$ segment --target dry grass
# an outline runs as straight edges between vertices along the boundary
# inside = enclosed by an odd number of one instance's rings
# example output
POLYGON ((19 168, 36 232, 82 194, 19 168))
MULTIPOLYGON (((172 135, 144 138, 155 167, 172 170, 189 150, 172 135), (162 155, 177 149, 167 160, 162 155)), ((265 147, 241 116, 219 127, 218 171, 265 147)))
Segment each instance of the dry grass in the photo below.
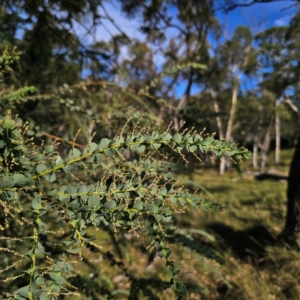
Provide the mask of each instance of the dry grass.
MULTIPOLYGON (((242 179, 233 169, 223 177, 219 177, 215 168, 208 167, 197 170, 190 178, 204 186, 210 191, 215 199, 224 205, 225 209, 222 213, 200 213, 191 211, 176 218, 179 227, 204 229, 216 237, 216 242, 207 242, 225 259, 225 265, 220 265, 214 261, 197 256, 193 252, 189 251, 181 245, 172 246, 173 256, 179 262, 181 269, 180 277, 190 290, 188 299, 219 300, 289 300, 300 299, 300 252, 296 249, 292 249, 277 239, 284 225, 286 209, 286 181, 258 181, 254 178, 249 161, 241 167, 245 171, 242 179)), ((123 260, 130 273, 137 277, 167 279, 167 273, 163 259, 152 257, 145 248, 148 244, 147 239, 127 238, 120 240, 120 252, 115 258, 123 260)), ((103 260, 103 256, 98 253, 93 253, 87 250, 84 255, 86 260, 95 264, 98 274, 99 282, 111 290, 118 288, 126 291, 116 299, 127 299, 130 282, 116 266, 112 267, 108 261, 103 260)), ((282 153, 283 162, 276 166, 269 163, 268 168, 287 176, 292 150, 287 150, 282 153)), ((92 232, 97 235, 97 239, 106 251, 117 252, 111 241, 111 237, 104 231, 92 232)), ((167 289, 156 292, 158 299, 175 299, 173 292, 167 289)), ((96 276, 91 272, 91 268, 82 263, 80 270, 84 270, 88 276, 96 276)), ((137 299, 153 299, 141 293, 137 299)), ((202 236, 201 241, 205 241, 202 236)))

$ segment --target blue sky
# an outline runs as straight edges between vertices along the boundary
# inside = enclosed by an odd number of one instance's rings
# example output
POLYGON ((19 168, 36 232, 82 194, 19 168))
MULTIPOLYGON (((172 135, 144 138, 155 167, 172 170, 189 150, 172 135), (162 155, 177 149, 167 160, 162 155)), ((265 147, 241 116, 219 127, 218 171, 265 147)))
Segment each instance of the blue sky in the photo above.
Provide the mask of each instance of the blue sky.
MULTIPOLYGON (((256 4, 249 7, 237 8, 227 14, 221 11, 217 11, 217 17, 223 25, 224 29, 223 35, 230 39, 236 27, 240 25, 246 26, 250 26, 254 34, 273 26, 281 26, 288 25, 290 20, 295 14, 300 7, 299 5, 286 9, 288 7, 292 6, 296 2, 287 0, 283 0, 283 1, 265 4, 256 4)), ((139 24, 137 20, 128 20, 120 11, 120 6, 115 2, 113 1, 106 4, 106 9, 110 15, 115 21, 130 38, 136 38, 140 40, 145 40, 145 36, 139 32, 139 24)), ((115 34, 119 31, 108 21, 104 22, 105 28, 101 26, 95 31, 94 40, 104 40, 108 41, 111 37, 111 34, 115 34)), ((162 56, 158 54, 155 58, 155 61, 159 70, 160 70, 164 60, 162 56)), ((179 98, 185 88, 185 84, 183 81, 176 89, 176 93, 179 98)), ((122 52, 122 59, 128 55, 125 46, 122 52)), ((192 89, 194 93, 198 92, 196 87, 192 89)), ((175 33, 169 32, 168 35, 172 35, 175 33)), ((253 86, 249 81, 247 84, 253 86)))
MULTIPOLYGON (((225 30, 224 34, 228 35, 230 38, 233 33, 236 27, 240 25, 249 26, 252 30, 253 34, 256 34, 269 28, 275 26, 288 26, 291 19, 296 13, 300 6, 292 6, 296 2, 287 0, 278 2, 262 4, 256 4, 249 7, 238 8, 232 11, 227 15, 219 11, 217 15, 220 21, 224 26, 225 30), (288 9, 286 8, 291 7, 288 9)), ((258 83, 258 78, 252 79, 250 80, 243 75, 241 79, 242 87, 240 87, 244 90, 252 89, 256 87, 258 83)))
MULTIPOLYGON (((226 14, 221 11, 217 11, 217 16, 230 35, 238 25, 250 26, 256 32, 260 31, 272 26, 277 26, 288 25, 290 19, 297 11, 297 7, 300 8, 300 4, 289 9, 284 9, 296 3, 294 1, 282 0, 283 1, 264 4, 256 4, 249 7, 238 8, 226 14)), ((120 6, 113 1, 111 3, 107 3, 105 6, 110 15, 123 30, 132 38, 137 38, 142 39, 143 37, 138 29, 139 25, 137 20, 127 20, 124 15, 120 13, 120 6)), ((95 38, 98 39, 108 40, 112 34, 119 32, 108 21, 104 23, 107 30, 102 27, 99 27, 95 34, 95 38)))
MULTIPOLYGON (((291 17, 296 14, 297 8, 295 7, 284 10, 282 10, 294 4, 294 1, 284 0, 283 1, 265 4, 257 4, 249 7, 239 8, 236 9, 227 14, 221 11, 217 11, 217 16, 222 24, 224 25, 224 36, 230 38, 235 29, 238 25, 249 26, 252 28, 254 34, 273 26, 277 26, 288 25, 291 17)), ((120 12, 120 5, 114 1, 106 2, 105 7, 110 16, 127 35, 131 38, 136 38, 140 40, 145 40, 145 36, 139 31, 139 25, 138 20, 133 19, 129 20, 120 12)), ((111 35, 119 33, 112 23, 108 21, 103 21, 104 26, 100 26, 96 30, 92 39, 97 40, 103 40, 107 41, 111 39, 111 35)), ((159 70, 163 63, 163 59, 159 54, 155 58, 159 70)), ((124 46, 122 53, 122 58, 126 58, 127 54, 126 48, 124 46)), ((170 30, 167 34, 170 36, 175 35, 170 30)), ((100 9, 100 14, 103 15, 100 9)))
POLYGON ((263 4, 256 4, 249 7, 238 8, 232 11, 226 15, 223 12, 219 11, 217 15, 221 22, 226 25, 228 32, 231 34, 238 25, 250 26, 255 32, 261 31, 273 26, 281 26, 288 25, 291 18, 297 11, 297 6, 292 7, 286 10, 286 8, 296 3, 295 2, 286 0, 287 1, 283 1, 263 4))

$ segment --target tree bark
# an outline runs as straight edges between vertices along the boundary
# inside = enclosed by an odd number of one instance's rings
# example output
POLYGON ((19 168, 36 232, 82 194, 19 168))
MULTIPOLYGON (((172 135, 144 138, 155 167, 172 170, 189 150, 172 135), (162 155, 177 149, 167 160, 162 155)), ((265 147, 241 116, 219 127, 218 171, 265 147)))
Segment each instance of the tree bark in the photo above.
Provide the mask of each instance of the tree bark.
POLYGON ((269 126, 267 130, 261 151, 261 164, 260 171, 262 172, 264 171, 267 159, 267 155, 269 150, 270 142, 270 136, 272 124, 274 121, 274 119, 273 116, 270 122, 269 126))
MULTIPOLYGON (((222 140, 224 139, 223 128, 221 117, 218 115, 216 117, 217 128, 218 126, 219 139, 222 140)), ((213 101, 214 110, 217 115, 218 113, 219 115, 220 111, 219 105, 216 98, 216 94, 214 90, 210 88, 210 93, 212 97, 213 101)))
MULTIPOLYGON (((231 142, 232 142, 232 133, 233 123, 235 115, 236 107, 237 103, 238 87, 238 81, 236 78, 233 83, 232 100, 229 118, 225 137, 226 141, 231 142)), ((231 161, 224 157, 221 160, 220 165, 219 174, 222 175, 225 173, 226 167, 230 167, 231 161)))
POLYGON ((300 248, 300 187, 300 134, 299 134, 295 151, 292 160, 290 167, 288 182, 287 195, 287 211, 285 227, 282 234, 293 238, 297 243, 300 248))
POLYGON ((193 70, 191 70, 189 76, 188 84, 186 90, 184 94, 181 98, 179 102, 177 107, 177 111, 174 117, 174 128, 177 132, 179 129, 183 124, 183 120, 180 120, 178 115, 178 111, 182 108, 186 107, 188 105, 190 97, 191 90, 193 83, 193 70))
POLYGON ((258 132, 255 136, 254 140, 253 151, 253 166, 254 168, 258 168, 258 145, 259 141, 258 132))
POLYGON ((233 123, 235 115, 236 108, 237 102, 238 88, 238 84, 239 83, 235 82, 233 84, 232 101, 230 113, 227 127, 225 139, 229 142, 232 140, 232 131, 233 123))
POLYGON ((275 138, 276 142, 275 143, 275 163, 279 163, 280 162, 280 158, 281 140, 281 136, 280 119, 278 109, 279 104, 277 101, 276 105, 275 116, 275 138))
MULTIPOLYGON (((222 140, 224 139, 223 126, 221 118, 217 114, 216 118, 217 128, 218 126, 219 139, 222 140)), ((215 113, 220 113, 219 103, 218 105, 216 94, 214 90, 210 88, 209 90, 213 100, 213 104, 215 113)), ((225 173, 226 163, 225 159, 221 157, 221 161, 219 167, 219 174, 222 175, 225 173)))

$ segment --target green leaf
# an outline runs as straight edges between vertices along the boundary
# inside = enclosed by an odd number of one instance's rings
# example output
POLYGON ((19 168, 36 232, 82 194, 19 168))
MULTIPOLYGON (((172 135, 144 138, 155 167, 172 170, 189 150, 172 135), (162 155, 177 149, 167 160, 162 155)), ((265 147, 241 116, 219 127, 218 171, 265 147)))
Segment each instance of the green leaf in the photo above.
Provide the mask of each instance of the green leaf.
POLYGON ((49 297, 48 292, 42 292, 44 293, 40 294, 39 299, 40 300, 49 300, 49 297))
POLYGON ((59 193, 65 193, 68 187, 65 185, 61 186, 59 189, 59 193))
POLYGON ((154 149, 158 149, 162 146, 161 145, 160 143, 154 143, 152 144, 151 144, 154 149))
POLYGON ((136 151, 140 153, 144 153, 144 152, 146 148, 146 146, 144 145, 140 145, 140 146, 136 148, 136 151))
POLYGON ((118 206, 118 211, 123 211, 126 207, 127 209, 127 205, 123 204, 118 206))
POLYGON ((16 184, 23 183, 27 178, 22 174, 14 174, 13 179, 16 184))
POLYGON ((104 207, 108 209, 112 209, 116 208, 117 205, 115 201, 113 200, 111 200, 107 202, 104 204, 104 207))
POLYGON ((197 134, 197 135, 194 136, 194 142, 202 141, 203 140, 202 136, 201 136, 197 134))
POLYGON ((170 198, 170 202, 172 203, 176 203, 177 202, 177 198, 170 198))
POLYGON ((124 138, 122 137, 118 137, 116 138, 115 139, 114 144, 123 144, 124 142, 124 138))
POLYGON ((90 209, 91 208, 87 205, 85 205, 81 206, 78 210, 78 212, 85 211, 89 211, 90 209))
POLYGON ((70 156, 75 159, 81 156, 81 151, 79 149, 75 148, 74 147, 71 151, 70 149, 70 156))
POLYGON ((50 278, 54 280, 56 284, 61 285, 65 282, 65 278, 60 275, 56 273, 50 273, 50 278))
POLYGON ((80 248, 74 248, 72 249, 67 249, 67 252, 72 254, 76 254, 80 252, 81 252, 82 249, 80 248))
MULTIPOLYGON (((52 290, 54 293, 58 293, 62 290, 61 289, 60 285, 56 284, 55 284, 52 289, 52 290)), ((51 296, 50 295, 49 300, 55 300, 57 299, 53 296, 51 296)))
POLYGON ((159 193, 164 196, 166 196, 168 193, 167 189, 165 188, 167 187, 162 187, 159 193))
POLYGON ((55 159, 55 164, 56 166, 59 165, 63 164, 64 161, 63 160, 60 156, 57 156, 55 159))
POLYGON ((0 140, 0 148, 4 148, 6 145, 6 143, 2 140, 0 140))
POLYGON ((164 141, 170 141, 172 139, 172 135, 169 133, 168 133, 164 135, 163 138, 164 141))
POLYGON ((197 150, 197 146, 195 145, 193 145, 189 147, 189 151, 191 152, 195 152, 197 150))
POLYGON ((152 212, 150 213, 154 214, 158 213, 158 206, 154 204, 149 204, 145 206, 145 208, 146 210, 152 212))
POLYGON ((36 208, 37 210, 40 204, 41 203, 39 198, 34 198, 32 201, 32 208, 36 210, 36 208))
POLYGON ((29 129, 26 133, 28 136, 34 136, 35 134, 35 132, 29 129))
POLYGON ((46 169, 47 171, 47 167, 43 164, 38 164, 36 168, 36 171, 39 173, 41 173, 45 171, 46 169))
POLYGON ((65 283, 65 278, 61 276, 60 276, 58 277, 57 277, 55 281, 57 283, 55 284, 61 285, 65 283))
POLYGON ((172 251, 168 248, 163 248, 158 254, 158 256, 163 257, 169 258, 168 257, 170 256, 171 252, 172 251))
POLYGON ((182 140, 182 136, 178 133, 174 135, 173 140, 177 142, 183 141, 182 140))
POLYGON ((78 202, 72 202, 69 207, 71 210, 75 211, 79 209, 80 205, 78 202))
POLYGON ((92 152, 96 150, 98 146, 96 143, 92 142, 89 146, 91 152, 92 150, 92 152))
POLYGON ((99 207, 100 205, 100 200, 98 196, 94 195, 93 195, 89 197, 88 200, 88 206, 92 208, 93 207, 99 207))
POLYGON ((20 288, 13 293, 16 295, 18 295, 28 298, 29 288, 29 286, 25 286, 21 288, 20 288))
POLYGON ((110 140, 106 138, 103 138, 100 143, 98 147, 100 149, 106 148, 110 143, 110 140))
POLYGON ((14 184, 13 180, 2 180, 4 181, 0 181, 0 188, 10 188, 14 186, 14 184))
POLYGON ((231 151, 225 151, 226 155, 230 157, 234 155, 235 153, 231 151))
POLYGON ((68 265, 67 263, 65 267, 66 271, 70 272, 74 270, 73 266, 72 265, 68 263, 68 265))
POLYGON ((50 174, 46 174, 44 177, 47 181, 52 182, 54 182, 56 179, 56 174, 54 173, 48 173, 50 174))
POLYGON ((171 214, 169 215, 161 215, 161 217, 162 221, 167 222, 168 222, 172 219, 172 215, 171 214))
POLYGON ((209 137, 205 138, 202 142, 202 145, 211 145, 215 140, 215 139, 211 137, 209 137))
POLYGON ((77 188, 73 186, 68 186, 66 190, 66 194, 71 194, 72 195, 77 193, 77 188))
POLYGON ((79 190, 78 188, 78 193, 81 194, 85 194, 89 191, 88 190, 86 185, 80 185, 79 190))
POLYGON ((9 119, 6 119, 4 125, 5 123, 5 127, 9 129, 12 129, 16 127, 16 126, 15 122, 9 119))
POLYGON ((14 182, 14 184, 21 185, 32 184, 32 182, 31 178, 29 178, 25 176, 22 174, 14 174, 13 178, 14 182))
POLYGON ((63 171, 67 174, 69 174, 71 170, 71 165, 65 165, 67 166, 63 167, 63 171))
POLYGON ((136 200, 133 207, 138 210, 142 210, 144 205, 142 201, 140 200, 136 200))

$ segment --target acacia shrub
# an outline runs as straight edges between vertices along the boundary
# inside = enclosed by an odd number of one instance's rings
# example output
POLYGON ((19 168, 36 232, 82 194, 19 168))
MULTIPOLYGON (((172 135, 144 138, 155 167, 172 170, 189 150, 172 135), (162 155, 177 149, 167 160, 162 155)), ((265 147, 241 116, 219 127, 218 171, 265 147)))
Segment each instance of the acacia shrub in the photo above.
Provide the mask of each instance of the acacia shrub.
MULTIPOLYGON (((198 246, 193 243, 191 233, 178 231, 173 221, 173 216, 190 208, 218 211, 222 210, 222 206, 201 194, 191 193, 183 187, 176 185, 176 164, 169 162, 168 154, 172 153, 185 161, 184 153, 208 153, 218 157, 226 156, 235 161, 251 157, 248 150, 225 141, 218 141, 208 134, 204 136, 195 131, 184 131, 173 134, 168 130, 153 130, 150 126, 134 127, 125 133, 125 126, 112 138, 103 138, 98 141, 93 140, 95 133, 90 131, 86 145, 82 148, 78 147, 76 140, 66 145, 64 151, 58 151, 58 141, 49 144, 39 141, 40 125, 30 124, 9 112, 4 112, 0 122, 0 215, 1 245, 0 250, 6 258, 0 262, 1 274, 0 288, 5 299, 55 299, 83 293, 95 299, 115 299, 121 291, 110 289, 74 270, 74 265, 81 261, 84 247, 100 252, 110 261, 112 266, 117 266, 130 281, 130 290, 125 293, 129 299, 137 299, 141 289, 148 295, 155 297, 149 285, 158 290, 169 288, 173 290, 179 300, 185 298, 187 292, 186 287, 178 277, 179 270, 170 250, 170 243, 184 243, 199 254, 218 260, 221 260, 214 252, 207 248, 198 246), (158 279, 154 280, 136 276, 127 269, 122 261, 117 260, 113 253, 104 251, 100 241, 86 233, 90 226, 97 228, 110 228, 113 234, 131 232, 137 237, 147 235, 149 246, 155 249, 157 255, 165 259, 169 280, 158 279), (125 150, 134 153, 134 160, 128 160, 124 154, 125 150)), ((34 88, 27 88, 14 91, 2 91, 0 98, 1 106, 21 100, 28 92, 32 92, 34 88)), ((6 51, 0 60, 2 70, 17 57, 15 52, 6 51)))

